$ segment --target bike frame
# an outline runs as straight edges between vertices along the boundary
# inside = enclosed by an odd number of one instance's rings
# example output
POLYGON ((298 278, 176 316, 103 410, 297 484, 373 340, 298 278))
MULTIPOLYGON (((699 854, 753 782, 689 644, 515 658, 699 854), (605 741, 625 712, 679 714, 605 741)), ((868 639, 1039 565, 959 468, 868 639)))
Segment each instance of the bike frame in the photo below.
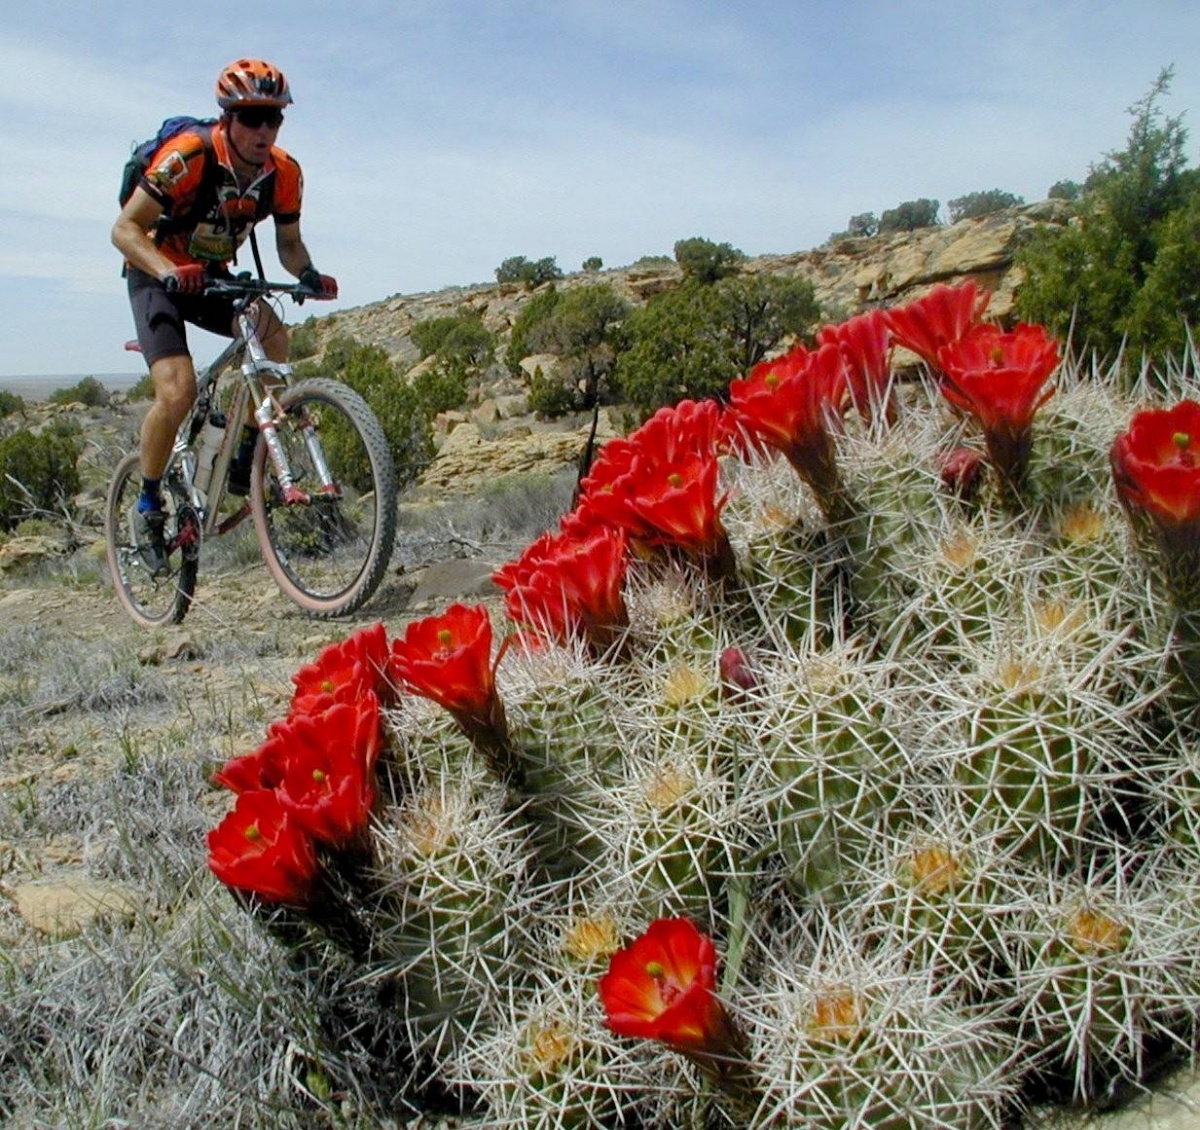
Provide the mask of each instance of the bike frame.
MULTIPOLYGON (((277 439, 275 422, 282 412, 275 390, 291 386, 294 371, 290 363, 269 360, 257 331, 256 303, 266 290, 296 291, 292 285, 263 283, 250 293, 241 292, 235 308, 239 334, 203 371, 197 381, 196 405, 176 435, 171 462, 182 469, 181 483, 190 504, 201 518, 201 530, 205 536, 224 532, 248 515, 248 505, 218 524, 219 509, 244 425, 253 420, 263 437, 286 503, 305 505, 310 499, 295 486, 286 455, 277 439), (236 386, 206 494, 195 485, 195 443, 213 406, 219 378, 240 360, 240 380, 236 386)), ((320 492, 332 495, 341 493, 331 474, 315 430, 309 427, 303 429, 306 444, 320 479, 320 492)))

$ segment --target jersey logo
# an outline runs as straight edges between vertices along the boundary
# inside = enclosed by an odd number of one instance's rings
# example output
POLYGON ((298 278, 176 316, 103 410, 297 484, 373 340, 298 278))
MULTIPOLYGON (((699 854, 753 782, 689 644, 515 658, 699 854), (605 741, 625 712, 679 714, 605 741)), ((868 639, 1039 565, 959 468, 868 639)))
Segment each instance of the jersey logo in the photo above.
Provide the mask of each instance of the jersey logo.
POLYGON ((167 155, 159 165, 147 174, 147 179, 161 191, 168 192, 181 181, 188 171, 187 161, 181 153, 173 152, 167 155))

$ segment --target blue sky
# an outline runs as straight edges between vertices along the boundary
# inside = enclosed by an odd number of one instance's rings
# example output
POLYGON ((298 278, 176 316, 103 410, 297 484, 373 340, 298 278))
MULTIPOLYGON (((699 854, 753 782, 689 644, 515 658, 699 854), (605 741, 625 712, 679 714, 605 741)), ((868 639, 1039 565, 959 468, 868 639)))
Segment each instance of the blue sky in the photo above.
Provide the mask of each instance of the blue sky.
MULTIPOLYGON (((996 187, 1036 201, 1060 178, 1082 180, 1092 162, 1125 144, 1132 106, 1166 65, 1176 65, 1166 112, 1185 115, 1193 165, 1200 133, 1192 114, 1200 102, 1200 5, 1193 0, 916 0, 328 0, 291 0, 283 5, 72 3, 7 0, 0 37, 0 375, 114 374, 139 366, 121 347, 132 331, 117 254, 108 242, 120 169, 131 144, 172 113, 210 113, 216 73, 241 54, 268 57, 287 72, 296 100, 278 139, 306 171, 303 231, 318 268, 339 277, 342 295, 335 309, 450 285, 486 282, 507 256, 552 257, 567 271, 596 254, 609 267, 671 251, 676 240, 699 235, 757 254, 814 248, 852 216, 925 196, 945 201, 972 191, 996 187)), ((216 339, 197 333, 193 345, 199 361, 215 353, 216 339)))

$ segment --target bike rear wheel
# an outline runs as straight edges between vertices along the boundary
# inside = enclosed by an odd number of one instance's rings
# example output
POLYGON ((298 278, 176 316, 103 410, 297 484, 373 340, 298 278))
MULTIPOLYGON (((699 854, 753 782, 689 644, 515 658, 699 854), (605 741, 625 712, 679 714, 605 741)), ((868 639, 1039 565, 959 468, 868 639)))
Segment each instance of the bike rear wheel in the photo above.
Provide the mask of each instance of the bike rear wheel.
POLYGON ((197 580, 200 531, 198 517, 189 506, 180 507, 174 493, 168 489, 163 491, 163 503, 167 516, 164 533, 167 550, 166 569, 155 572, 136 542, 129 520, 129 512, 136 504, 142 485, 139 455, 135 452, 128 455, 118 464, 111 483, 106 504, 105 527, 107 561, 119 602, 133 619, 144 626, 153 627, 181 622, 190 607, 197 580))
POLYGON ((354 612, 374 593, 388 568, 395 540, 397 486, 393 460, 382 428, 362 397, 339 382, 318 378, 299 383, 280 394, 281 416, 276 420, 278 438, 297 488, 289 495, 279 482, 265 442, 260 436, 252 468, 250 500, 255 527, 268 569, 283 594, 308 613, 323 618, 354 612), (323 460, 330 474, 322 478, 320 466, 323 460))

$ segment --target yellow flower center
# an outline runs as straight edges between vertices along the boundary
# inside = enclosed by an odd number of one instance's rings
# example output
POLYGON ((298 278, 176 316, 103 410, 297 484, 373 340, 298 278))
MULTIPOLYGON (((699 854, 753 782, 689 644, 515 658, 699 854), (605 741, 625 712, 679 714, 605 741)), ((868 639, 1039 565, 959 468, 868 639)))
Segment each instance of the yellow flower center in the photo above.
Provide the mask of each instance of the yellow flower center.
POLYGON ((849 986, 835 986, 818 995, 814 1003, 808 1026, 809 1033, 813 1038, 827 1042, 849 1043, 860 1033, 863 1021, 863 1002, 861 996, 849 986))
POLYGON ((564 948, 568 955, 576 961, 584 964, 610 956, 620 948, 615 921, 609 915, 582 919, 576 922, 568 932, 564 941, 564 948))
POLYGON ((261 838, 261 831, 256 823, 246 827, 243 834, 248 841, 254 842, 261 838))
POLYGON ((709 682, 699 670, 685 663, 680 663, 673 668, 667 677, 664 688, 664 699, 668 705, 677 707, 685 703, 702 697, 709 688, 709 682))
POLYGON ((550 1073, 556 1071, 569 1060, 579 1047, 579 1042, 565 1021, 557 1019, 530 1024, 527 1060, 531 1071, 538 1073, 550 1073))
POLYGON ((1059 528, 1060 535, 1069 542, 1087 542, 1095 540, 1103 534, 1106 524, 1105 516, 1089 504, 1085 503, 1068 509, 1062 516, 1059 528))
POLYGON ((312 778, 314 783, 321 784, 327 779, 326 773, 320 769, 314 769, 312 772, 312 778))
POLYGON ((954 569, 960 571, 967 569, 976 561, 978 553, 978 541, 966 531, 957 534, 942 545, 941 550, 942 556, 945 562, 954 569))
POLYGON ((1115 918, 1090 909, 1085 908, 1076 912, 1066 924, 1067 942, 1079 953, 1099 955, 1118 952, 1125 948, 1129 937, 1129 928, 1115 918))
POLYGON ((964 872, 964 867, 951 851, 943 846, 931 846, 914 852, 911 862, 912 883, 914 888, 931 895, 939 895, 954 888, 964 872))
POLYGON ((448 649, 453 645, 453 634, 448 628, 443 628, 437 632, 437 638, 441 647, 448 649))
POLYGON ((1172 437, 1174 445, 1181 450, 1186 450, 1190 445, 1190 434, 1185 432, 1175 432, 1172 437))

